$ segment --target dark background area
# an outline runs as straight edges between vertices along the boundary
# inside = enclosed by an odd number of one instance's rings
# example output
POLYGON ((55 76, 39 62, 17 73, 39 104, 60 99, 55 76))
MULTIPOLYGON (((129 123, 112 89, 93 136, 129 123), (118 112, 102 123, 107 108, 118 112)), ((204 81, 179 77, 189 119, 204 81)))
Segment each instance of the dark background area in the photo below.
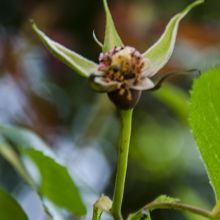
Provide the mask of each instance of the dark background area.
MULTIPOLYGON (((102 192, 111 197, 113 192, 116 167, 117 152, 116 148, 119 129, 115 108, 104 95, 94 93, 90 88, 88 82, 76 75, 73 71, 51 56, 34 35, 30 27, 29 18, 34 19, 38 26, 53 39, 96 62, 100 49, 93 39, 92 34, 94 29, 97 36, 102 42, 104 30, 105 19, 101 0, 46 0, 42 1, 20 0, 0 0, 0 123, 19 125, 31 129, 50 145, 61 159, 65 161, 81 191, 90 211, 85 219, 91 219, 91 212, 92 204, 102 192)), ((144 93, 134 113, 134 122, 123 210, 125 215, 136 210, 159 195, 164 194, 180 198, 185 202, 209 208, 214 204, 214 196, 196 146, 185 118, 181 118, 179 114, 164 103, 163 99, 152 93, 144 93)), ((161 74, 174 71, 176 72, 195 68, 203 71, 220 63, 220 7, 219 0, 207 0, 205 4, 193 10, 181 23, 176 48, 171 60, 166 67, 161 70, 161 74)), ((118 30, 125 44, 133 46, 143 52, 158 39, 169 19, 176 13, 183 9, 191 1, 159 0, 155 1, 141 0, 109 0, 109 5, 118 30)), ((37 200, 8 163, 0 157, 0 185, 15 194, 29 214, 30 219, 44 219, 44 215, 32 207, 39 204, 37 200)), ((201 220, 203 218, 173 211, 155 211, 152 215, 153 220, 175 219, 182 220, 201 220)), ((193 74, 186 76, 172 78, 169 83, 175 86, 183 92, 187 98, 194 78, 193 74)))

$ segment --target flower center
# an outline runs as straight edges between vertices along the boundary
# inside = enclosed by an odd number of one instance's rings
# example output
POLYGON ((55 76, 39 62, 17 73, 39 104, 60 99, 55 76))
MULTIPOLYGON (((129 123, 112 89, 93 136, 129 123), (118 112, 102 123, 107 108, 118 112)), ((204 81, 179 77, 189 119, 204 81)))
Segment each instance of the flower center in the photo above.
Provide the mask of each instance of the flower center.
POLYGON ((98 70, 103 73, 103 77, 108 81, 115 81, 126 84, 129 81, 138 81, 140 78, 141 72, 144 66, 144 63, 143 58, 140 52, 139 52, 134 48, 130 47, 126 46, 128 47, 116 47, 105 53, 101 53, 99 59, 99 66, 98 70))

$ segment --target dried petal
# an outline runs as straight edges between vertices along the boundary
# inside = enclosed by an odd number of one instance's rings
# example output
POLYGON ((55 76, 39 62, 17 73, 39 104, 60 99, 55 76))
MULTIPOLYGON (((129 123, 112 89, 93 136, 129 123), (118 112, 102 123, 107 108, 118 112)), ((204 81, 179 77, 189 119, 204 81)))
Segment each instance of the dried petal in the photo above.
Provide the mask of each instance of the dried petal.
POLYGON ((137 84, 131 86, 132 89, 139 90, 149 90, 153 88, 154 88, 155 84, 154 85, 153 81, 146 77, 142 79, 137 82, 137 84))
POLYGON ((114 81, 106 81, 106 79, 105 78, 101 76, 91 75, 90 78, 90 80, 92 88, 98 92, 109 92, 119 89, 121 85, 121 83, 114 81))

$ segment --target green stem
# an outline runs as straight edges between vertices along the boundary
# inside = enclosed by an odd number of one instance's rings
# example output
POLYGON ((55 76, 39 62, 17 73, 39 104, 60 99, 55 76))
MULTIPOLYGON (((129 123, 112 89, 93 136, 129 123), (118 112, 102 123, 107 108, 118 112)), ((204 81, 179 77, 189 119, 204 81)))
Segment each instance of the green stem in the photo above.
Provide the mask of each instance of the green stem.
POLYGON ((111 212, 115 220, 123 220, 121 212, 122 203, 124 192, 124 188, 127 169, 127 165, 129 149, 130 139, 131 133, 132 115, 133 109, 129 109, 131 110, 122 110, 120 111, 121 121, 121 133, 119 146, 118 153, 118 159, 117 170, 115 186, 113 198, 113 202, 111 210, 111 212))
POLYGON ((94 205, 93 210, 93 215, 92 220, 100 220, 101 218, 102 211, 96 207, 94 205))
POLYGON ((176 210, 187 211, 201 216, 205 217, 209 219, 219 219, 219 217, 213 216, 212 212, 196 207, 186 204, 178 202, 152 202, 150 203, 144 207, 144 210, 164 209, 172 209, 176 210))

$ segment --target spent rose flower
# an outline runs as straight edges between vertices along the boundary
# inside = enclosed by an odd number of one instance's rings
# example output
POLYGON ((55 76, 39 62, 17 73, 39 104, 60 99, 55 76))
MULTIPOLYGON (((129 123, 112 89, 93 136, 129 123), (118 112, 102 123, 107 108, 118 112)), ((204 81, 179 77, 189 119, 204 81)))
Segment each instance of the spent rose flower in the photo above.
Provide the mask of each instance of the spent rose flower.
POLYGON ((124 109, 129 109, 134 107, 138 101, 143 90, 151 90, 157 87, 157 83, 153 79, 160 69, 167 63, 171 56, 174 49, 178 27, 181 20, 192 8, 204 2, 204 0, 198 0, 192 3, 181 12, 175 15, 168 23, 164 32, 156 43, 145 52, 141 53, 131 46, 124 46, 117 32, 107 4, 107 0, 103 0, 106 17, 106 23, 104 43, 100 43, 94 35, 94 38, 98 44, 102 47, 102 51, 99 57, 99 62, 98 64, 83 57, 75 52, 70 50, 58 43, 52 40, 48 37, 33 23, 32 24, 33 29, 39 38, 52 54, 71 68, 77 73, 82 76, 89 79, 93 88, 98 92, 106 92, 111 100, 115 103, 117 107, 124 109))

